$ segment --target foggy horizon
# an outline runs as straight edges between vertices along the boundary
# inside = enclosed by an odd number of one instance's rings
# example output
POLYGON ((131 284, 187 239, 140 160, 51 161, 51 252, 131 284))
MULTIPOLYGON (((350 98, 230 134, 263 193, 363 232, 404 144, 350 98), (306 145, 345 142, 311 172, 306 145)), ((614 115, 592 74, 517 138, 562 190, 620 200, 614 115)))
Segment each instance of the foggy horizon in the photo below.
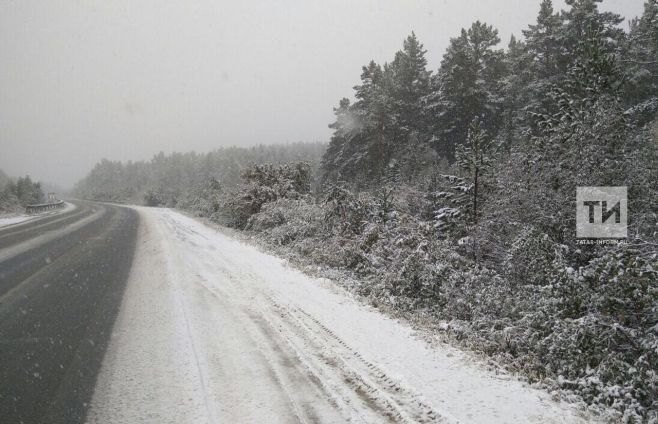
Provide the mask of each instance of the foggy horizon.
MULTIPOLYGON (((498 48, 505 48, 512 34, 521 38, 521 31, 536 19, 540 1, 523 2, 477 1, 358 2, 256 2, 245 4, 234 2, 178 2, 165 5, 154 2, 86 2, 69 0, 48 2, 10 1, 0 2, 0 149, 0 169, 14 177, 30 174, 34 179, 68 188, 87 174, 100 159, 145 161, 159 152, 207 152, 221 147, 329 141, 334 108, 342 97, 352 98, 352 87, 358 84, 361 67, 372 59, 379 63, 390 61, 412 30, 427 50, 428 68, 435 73, 451 37, 478 19, 496 27, 502 40, 498 48)), ((643 1, 605 0, 601 8, 624 15, 623 29, 628 29, 628 20, 642 13, 643 1)), ((564 7, 563 1, 554 1, 556 11, 564 7)))

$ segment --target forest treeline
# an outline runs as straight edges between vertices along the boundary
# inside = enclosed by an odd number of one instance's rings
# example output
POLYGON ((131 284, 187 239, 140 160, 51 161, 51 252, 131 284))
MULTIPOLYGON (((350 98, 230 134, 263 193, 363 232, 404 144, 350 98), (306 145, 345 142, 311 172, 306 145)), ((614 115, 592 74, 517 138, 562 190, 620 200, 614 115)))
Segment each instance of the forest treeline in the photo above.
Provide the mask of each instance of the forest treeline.
POLYGON ((193 188, 200 188, 211 182, 221 183, 222 187, 235 187, 239 182, 243 171, 252 164, 263 163, 283 164, 293 162, 305 162, 314 164, 314 173, 318 170, 321 157, 327 146, 323 143, 303 143, 299 142, 286 145, 264 145, 248 148, 229 147, 206 153, 174 153, 167 155, 161 152, 148 161, 129 161, 125 163, 104 159, 95 166, 86 178, 77 183, 73 191, 78 197, 91 200, 130 202, 152 206, 161 206, 176 207, 182 202, 189 202, 194 194, 193 188))
POLYGON ((318 265, 348 277, 346 285, 381 308, 422 317, 461 344, 495 358, 497 362, 560 393, 574 394, 591 406, 615 412, 614 420, 626 422, 658 422, 658 142, 656 122, 658 111, 658 1, 647 1, 643 15, 629 22, 629 31, 623 31, 621 16, 599 10, 597 0, 566 0, 567 10, 555 11, 550 0, 543 0, 536 21, 501 49, 497 29, 479 20, 452 38, 438 70, 428 70, 425 48, 412 32, 389 63, 366 63, 351 100, 343 98, 336 108, 329 145, 305 144, 283 147, 262 147, 260 156, 252 149, 225 149, 206 155, 159 155, 149 162, 123 164, 103 161, 78 186, 78 194, 95 199, 140 201, 147 204, 179 207, 253 234, 273 248, 303 264, 318 265), (576 186, 628 186, 628 238, 622 243, 599 245, 580 244, 575 235, 576 186))
POLYGON ((32 181, 29 176, 21 177, 15 179, 8 176, 0 169, 0 213, 14 213, 23 211, 24 207, 30 204, 35 204, 39 203, 45 198, 39 182, 32 181))

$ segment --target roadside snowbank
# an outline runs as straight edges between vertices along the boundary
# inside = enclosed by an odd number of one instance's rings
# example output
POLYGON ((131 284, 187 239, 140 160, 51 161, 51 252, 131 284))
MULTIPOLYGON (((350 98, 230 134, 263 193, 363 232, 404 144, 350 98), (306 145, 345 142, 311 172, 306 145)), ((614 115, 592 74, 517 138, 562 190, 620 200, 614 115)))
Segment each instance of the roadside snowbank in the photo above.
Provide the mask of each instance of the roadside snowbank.
POLYGON ((25 221, 30 219, 34 219, 36 217, 33 215, 18 215, 16 216, 4 217, 0 218, 0 228, 11 225, 17 224, 25 221))
POLYGON ((73 204, 65 201, 65 207, 61 209, 48 211, 41 214, 33 215, 22 214, 20 215, 5 217, 0 217, 0 228, 1 228, 41 218, 45 216, 49 216, 66 212, 74 209, 77 207, 73 204))

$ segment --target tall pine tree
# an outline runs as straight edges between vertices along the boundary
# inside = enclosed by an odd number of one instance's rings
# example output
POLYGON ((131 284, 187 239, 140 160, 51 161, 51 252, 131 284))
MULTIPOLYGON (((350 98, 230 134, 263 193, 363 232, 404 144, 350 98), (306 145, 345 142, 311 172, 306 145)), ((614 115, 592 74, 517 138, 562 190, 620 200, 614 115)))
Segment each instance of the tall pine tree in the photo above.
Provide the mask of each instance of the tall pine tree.
POLYGON ((448 49, 443 58, 440 69, 433 85, 436 92, 430 96, 430 112, 434 114, 434 134, 438 152, 450 160, 454 159, 455 146, 465 141, 469 124, 476 117, 482 117, 489 135, 496 136, 502 123, 501 114, 504 102, 502 81, 505 76, 504 52, 494 48, 500 41, 497 30, 487 24, 477 21, 468 30, 463 29, 459 37, 452 38, 448 49))

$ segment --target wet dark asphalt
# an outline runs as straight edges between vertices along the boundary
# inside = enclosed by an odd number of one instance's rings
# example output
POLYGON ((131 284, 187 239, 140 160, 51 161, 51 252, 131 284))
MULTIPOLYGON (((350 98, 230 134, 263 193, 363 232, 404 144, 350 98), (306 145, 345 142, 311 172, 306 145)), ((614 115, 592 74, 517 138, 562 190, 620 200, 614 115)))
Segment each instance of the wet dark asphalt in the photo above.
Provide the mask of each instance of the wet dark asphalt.
POLYGON ((134 210, 112 205, 76 202, 78 208, 72 211, 0 230, 0 423, 79 423, 84 422, 104 353, 117 315, 134 254, 139 217, 134 210), (81 220, 88 220, 71 232, 44 243, 33 243, 81 220), (19 246, 29 246, 29 251, 13 254, 19 246))

